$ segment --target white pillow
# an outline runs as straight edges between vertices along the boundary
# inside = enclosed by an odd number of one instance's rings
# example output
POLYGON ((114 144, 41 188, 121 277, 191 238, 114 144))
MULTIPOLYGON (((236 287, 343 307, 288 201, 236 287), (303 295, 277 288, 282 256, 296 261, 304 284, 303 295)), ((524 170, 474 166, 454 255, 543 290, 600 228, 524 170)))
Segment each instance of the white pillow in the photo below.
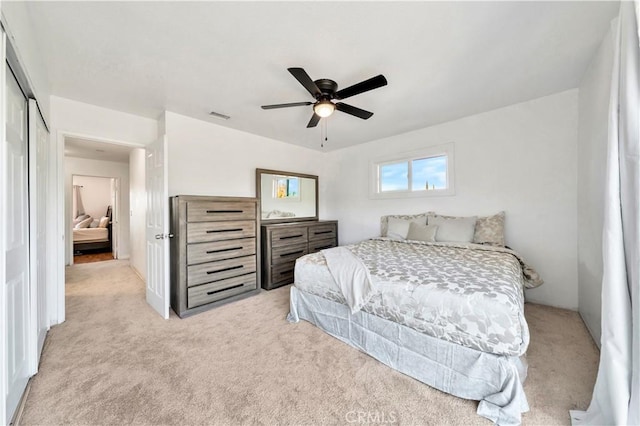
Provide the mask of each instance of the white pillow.
POLYGON ((104 216, 100 219, 98 227, 102 228, 106 228, 108 226, 109 222, 109 217, 105 216, 104 216))
POLYGON ((434 242, 437 240, 435 238, 438 227, 437 225, 423 225, 411 222, 409 228, 409 230, 406 239, 416 241, 434 242))
POLYGON ((397 239, 402 240, 406 239, 409 231, 410 224, 413 223, 424 225, 426 224, 426 216, 420 216, 415 218, 409 219, 402 219, 394 217, 389 217, 388 220, 387 234, 386 236, 392 239, 397 239))
POLYGON ((93 220, 94 219, 90 216, 81 221, 75 225, 74 229, 78 229, 87 228, 89 227, 93 220))
POLYGON ((440 216, 428 216, 428 225, 437 225, 438 227, 435 238, 439 242, 472 242, 474 237, 475 227, 477 219, 477 216, 454 218, 447 218, 440 216))

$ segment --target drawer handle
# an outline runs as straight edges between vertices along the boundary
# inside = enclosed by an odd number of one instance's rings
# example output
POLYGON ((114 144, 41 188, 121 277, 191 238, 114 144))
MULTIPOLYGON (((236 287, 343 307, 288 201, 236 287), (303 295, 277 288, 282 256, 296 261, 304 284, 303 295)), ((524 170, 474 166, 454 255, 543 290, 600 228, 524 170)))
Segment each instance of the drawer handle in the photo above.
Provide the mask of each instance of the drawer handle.
POLYGON ((206 251, 207 254, 209 254, 225 252, 244 249, 242 248, 244 247, 235 247, 231 248, 227 248, 223 249, 211 250, 206 251))
POLYGON ((205 232, 209 234, 211 233, 215 233, 230 232, 243 231, 243 228, 236 228, 232 229, 214 230, 208 230, 205 232))
POLYGON ((325 246, 317 247, 316 250, 321 250, 328 249, 334 247, 333 245, 327 245, 325 246))
POLYGON ((304 235, 300 234, 298 235, 294 235, 281 237, 278 239, 282 240, 296 238, 302 237, 304 235))
POLYGON ((205 273, 210 274, 211 274, 229 271, 232 270, 240 269, 244 267, 244 265, 237 265, 239 266, 235 266, 217 270, 208 271, 205 273))
POLYGON ((242 213, 245 211, 243 210, 208 210, 205 212, 209 214, 222 213, 242 213))
POLYGON ((326 231, 314 231, 315 236, 316 235, 319 235, 333 233, 333 230, 328 230, 326 231))
POLYGON ((285 257, 293 255, 300 254, 304 253, 304 250, 298 250, 298 251, 282 254, 281 253, 280 257, 285 257))
POLYGON ((229 290, 242 287, 244 286, 244 284, 240 284, 234 286, 222 289, 211 291, 207 292, 207 295, 212 295, 220 292, 229 290))
POLYGON ((279 273, 279 275, 286 275, 294 271, 291 268, 290 270, 284 271, 279 273))

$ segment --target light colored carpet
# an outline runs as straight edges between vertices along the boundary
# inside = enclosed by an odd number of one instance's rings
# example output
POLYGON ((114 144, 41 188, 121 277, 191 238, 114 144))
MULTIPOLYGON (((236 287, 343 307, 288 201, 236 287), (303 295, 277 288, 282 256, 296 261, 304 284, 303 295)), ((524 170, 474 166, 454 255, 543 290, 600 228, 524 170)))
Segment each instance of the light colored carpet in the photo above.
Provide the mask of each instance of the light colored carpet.
MULTIPOLYGON (((320 331, 309 323, 289 324, 285 319, 288 309, 288 287, 260 294, 183 320, 173 316, 165 322, 145 303, 144 286, 124 260, 77 265, 67 270, 67 321, 51 329, 43 353, 40 371, 34 379, 21 422, 27 425, 72 424, 265 424, 351 424, 361 415, 361 423, 434 424, 443 425, 490 424, 475 413, 478 404, 442 393, 397 372, 320 331)), ((525 389, 532 410, 523 417, 524 424, 569 424, 568 410, 588 406, 597 366, 598 353, 579 316, 573 312, 537 305, 527 305, 526 312, 532 335, 528 358, 530 367, 525 389)))

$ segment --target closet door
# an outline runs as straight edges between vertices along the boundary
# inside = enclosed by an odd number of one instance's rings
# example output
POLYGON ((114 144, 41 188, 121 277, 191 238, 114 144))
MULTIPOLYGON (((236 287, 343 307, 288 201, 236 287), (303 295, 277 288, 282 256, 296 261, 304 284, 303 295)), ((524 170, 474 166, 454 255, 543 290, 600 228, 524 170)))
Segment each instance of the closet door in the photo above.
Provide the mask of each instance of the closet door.
POLYGON ((7 418, 2 420, 9 423, 17 407, 30 375, 29 366, 29 315, 30 311, 29 288, 29 228, 28 193, 27 116, 27 101, 10 69, 6 68, 6 77, 5 160, 5 188, 2 188, 6 205, 5 239, 6 280, 4 284, 6 288, 6 302, 7 308, 5 316, 7 327, 6 345, 7 349, 7 393, 6 398, 7 418))
POLYGON ((31 272, 31 291, 31 311, 33 347, 37 348, 37 357, 32 357, 33 363, 31 369, 32 374, 36 372, 48 328, 47 305, 46 293, 47 289, 47 259, 46 232, 47 210, 47 183, 48 165, 47 158, 49 133, 39 111, 36 100, 30 99, 28 104, 29 116, 29 128, 28 135, 29 143, 30 221, 31 272))

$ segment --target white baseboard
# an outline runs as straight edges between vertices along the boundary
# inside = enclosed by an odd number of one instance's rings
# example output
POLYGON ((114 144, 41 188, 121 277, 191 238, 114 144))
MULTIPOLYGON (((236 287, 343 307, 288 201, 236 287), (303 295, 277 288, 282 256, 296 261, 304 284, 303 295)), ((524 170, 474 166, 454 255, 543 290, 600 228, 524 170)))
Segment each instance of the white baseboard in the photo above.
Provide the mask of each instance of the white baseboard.
POLYGON ((143 283, 146 283, 146 281, 144 277, 142 275, 135 267, 130 264, 130 267, 134 272, 140 279, 143 283))
POLYGON ((20 426, 21 419, 24 409, 28 395, 29 394, 33 378, 30 378, 27 383, 27 385, 24 391, 17 408, 11 421, 9 424, 11 426, 20 426))

